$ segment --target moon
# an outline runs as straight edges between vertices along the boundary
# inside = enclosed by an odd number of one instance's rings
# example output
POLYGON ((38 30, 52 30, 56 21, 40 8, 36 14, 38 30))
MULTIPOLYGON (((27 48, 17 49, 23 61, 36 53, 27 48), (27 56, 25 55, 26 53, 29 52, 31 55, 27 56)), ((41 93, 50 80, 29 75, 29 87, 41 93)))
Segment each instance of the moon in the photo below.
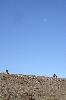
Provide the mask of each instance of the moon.
POLYGON ((47 18, 44 18, 43 21, 44 22, 46 23, 47 22, 47 18))

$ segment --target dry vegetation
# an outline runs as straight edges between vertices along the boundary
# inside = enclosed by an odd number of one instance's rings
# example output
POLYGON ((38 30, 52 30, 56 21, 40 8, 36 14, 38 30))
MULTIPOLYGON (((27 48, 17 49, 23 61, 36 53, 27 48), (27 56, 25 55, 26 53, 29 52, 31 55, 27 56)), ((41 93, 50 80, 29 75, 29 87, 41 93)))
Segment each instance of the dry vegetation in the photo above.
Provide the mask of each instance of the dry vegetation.
POLYGON ((10 74, 0 73, 0 100, 66 100, 66 80, 64 79, 50 77, 50 78, 48 77, 46 77, 42 76, 44 77, 38 76, 38 77, 31 75, 15 75, 11 74, 13 75, 10 74))

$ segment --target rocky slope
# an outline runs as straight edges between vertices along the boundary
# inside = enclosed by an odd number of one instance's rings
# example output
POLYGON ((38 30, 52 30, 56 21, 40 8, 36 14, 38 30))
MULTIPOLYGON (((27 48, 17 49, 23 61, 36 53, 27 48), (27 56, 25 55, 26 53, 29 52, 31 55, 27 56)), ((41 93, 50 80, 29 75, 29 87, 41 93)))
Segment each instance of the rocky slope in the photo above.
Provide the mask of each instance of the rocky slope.
POLYGON ((16 75, 10 74, 0 73, 0 100, 66 100, 66 80, 64 79, 50 77, 49 79, 49 77, 45 77, 37 76, 38 77, 31 75, 16 75))

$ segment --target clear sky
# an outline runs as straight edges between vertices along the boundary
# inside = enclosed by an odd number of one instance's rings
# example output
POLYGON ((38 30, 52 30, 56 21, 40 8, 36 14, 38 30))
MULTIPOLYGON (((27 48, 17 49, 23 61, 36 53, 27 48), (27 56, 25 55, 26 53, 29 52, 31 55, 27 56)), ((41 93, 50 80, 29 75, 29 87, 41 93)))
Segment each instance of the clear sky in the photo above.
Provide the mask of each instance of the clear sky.
POLYGON ((66 77, 66 0, 0 0, 0 72, 5 71, 6 67, 8 69, 10 73, 15 73, 30 74, 52 76, 55 72, 58 76, 65 77, 66 77))

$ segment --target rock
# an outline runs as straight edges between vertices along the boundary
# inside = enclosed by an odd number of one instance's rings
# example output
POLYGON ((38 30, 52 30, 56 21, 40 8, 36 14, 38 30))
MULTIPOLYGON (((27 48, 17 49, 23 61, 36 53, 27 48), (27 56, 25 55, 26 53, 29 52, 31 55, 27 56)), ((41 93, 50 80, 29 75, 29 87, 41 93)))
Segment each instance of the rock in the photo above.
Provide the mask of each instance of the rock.
POLYGON ((55 79, 52 77, 37 76, 37 77, 33 75, 23 75, 19 74, 19 75, 14 74, 16 75, 13 74, 9 75, 11 74, 0 73, 0 100, 66 100, 66 79, 56 78, 55 79))

